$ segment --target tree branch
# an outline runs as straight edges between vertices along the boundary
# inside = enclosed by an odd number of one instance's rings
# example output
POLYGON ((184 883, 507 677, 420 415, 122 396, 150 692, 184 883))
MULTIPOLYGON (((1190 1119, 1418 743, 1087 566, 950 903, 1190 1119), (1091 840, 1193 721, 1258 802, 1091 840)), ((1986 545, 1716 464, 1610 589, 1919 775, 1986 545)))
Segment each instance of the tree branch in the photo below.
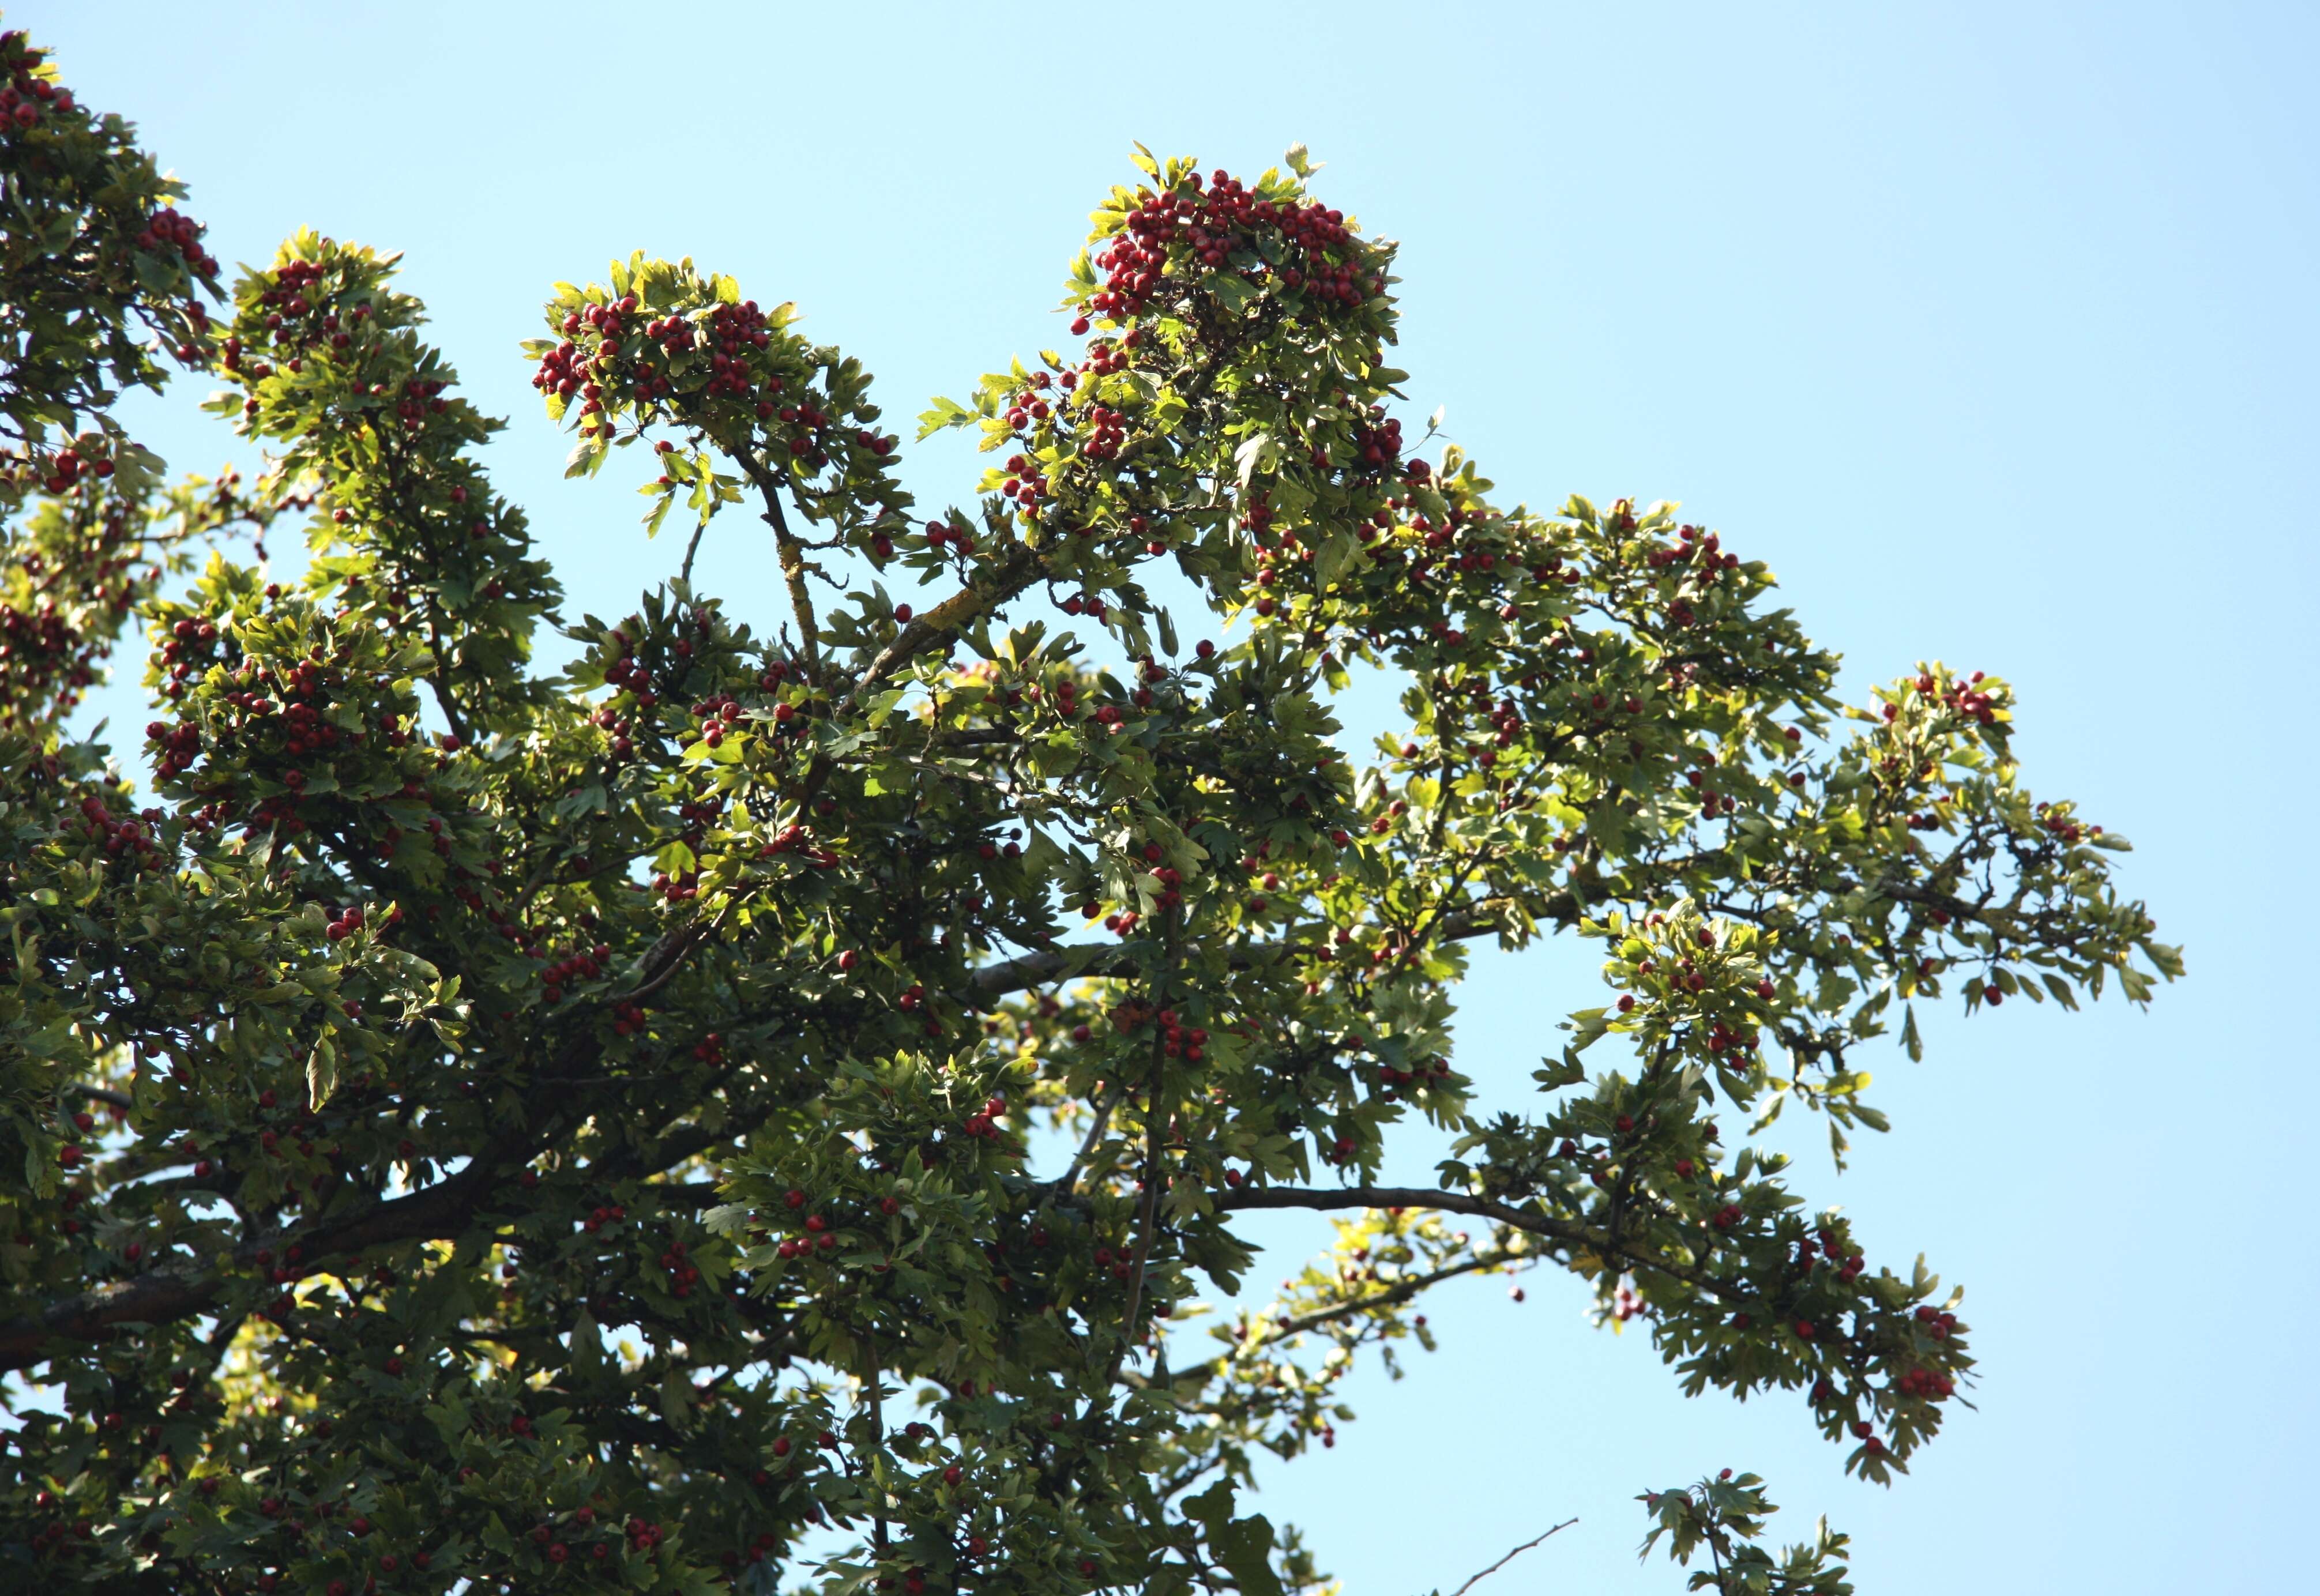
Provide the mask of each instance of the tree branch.
POLYGON ((1496 1562, 1470 1577, 1451 1596, 1463 1596, 1479 1582, 1505 1565, 1521 1554, 1541 1544, 1546 1539, 1576 1523, 1579 1519, 1575 1517, 1553 1527, 1539 1536, 1513 1548, 1496 1562))
POLYGON ((805 584, 803 558, 787 524, 780 502, 779 488, 771 471, 759 462, 753 452, 744 447, 734 455, 760 492, 766 508, 764 518, 774 532, 778 561, 801 633, 800 640, 811 675, 819 676, 819 631, 810 594, 805 584))
POLYGON ((929 612, 911 620, 876 657, 833 713, 833 720, 842 720, 900 662, 921 651, 937 639, 956 633, 989 608, 1016 595, 1031 584, 1044 568, 1044 563, 1028 548, 1019 545, 989 573, 992 579, 987 588, 972 582, 929 612))
MULTIPOLYGON (((38 1313, 0 1323, 0 1372, 32 1367, 48 1359, 52 1338, 95 1340, 114 1325, 170 1322, 206 1310, 228 1290, 230 1268, 157 1270, 62 1300, 38 1313)), ((300 1275, 325 1272, 330 1258, 403 1239, 452 1239, 473 1226, 477 1205, 489 1184, 491 1166, 479 1160, 460 1174, 425 1190, 380 1203, 349 1219, 276 1238, 251 1239, 234 1250, 232 1266, 245 1271, 256 1268, 256 1254, 263 1247, 299 1247, 306 1256, 300 1275)))
POLYGON ((1385 1289, 1363 1298, 1348 1300, 1276 1324, 1259 1345, 1267 1346, 1366 1310, 1406 1301, 1441 1282, 1467 1274, 1489 1271, 1503 1265, 1524 1261, 1515 1254, 1502 1253, 1479 1254, 1462 1262, 1418 1275, 1404 1277, 1385 1289))
MULTIPOLYGON (((252 1238, 235 1249, 231 1265, 216 1268, 159 1269, 60 1300, 36 1313, 0 1322, 0 1372, 31 1367, 48 1360, 52 1339, 99 1340, 114 1325, 167 1323, 207 1310, 227 1292, 234 1273, 255 1270, 258 1252, 270 1247, 285 1257, 294 1247, 303 1255, 295 1278, 328 1271, 331 1258, 409 1239, 455 1239, 475 1229, 477 1212, 502 1168, 535 1150, 572 1102, 569 1083, 602 1052, 597 1038, 585 1034, 568 1040, 561 1056, 534 1081, 539 1091, 523 1124, 496 1138, 460 1172, 426 1189, 373 1204, 352 1215, 276 1236, 252 1238)), ((666 936, 641 962, 646 979, 624 999, 640 1002, 673 977, 692 948, 713 928, 696 921, 666 936)))
POLYGON ((1332 1190, 1287 1187, 1246 1187, 1212 1194, 1217 1209, 1227 1211, 1246 1209, 1305 1209, 1328 1211, 1352 1209, 1417 1209, 1459 1212, 1482 1218, 1621 1262, 1633 1268, 1663 1275, 1726 1301, 1747 1301, 1748 1292, 1697 1269, 1649 1256, 1608 1234, 1575 1221, 1556 1219, 1467 1193, 1419 1188, 1351 1187, 1332 1190))

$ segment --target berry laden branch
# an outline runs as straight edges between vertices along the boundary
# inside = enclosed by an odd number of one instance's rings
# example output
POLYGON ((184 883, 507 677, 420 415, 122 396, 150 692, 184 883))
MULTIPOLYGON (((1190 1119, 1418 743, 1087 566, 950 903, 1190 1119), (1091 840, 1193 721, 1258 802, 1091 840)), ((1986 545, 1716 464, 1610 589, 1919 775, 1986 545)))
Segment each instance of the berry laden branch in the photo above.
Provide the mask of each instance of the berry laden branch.
MULTIPOLYGON (((1851 1058, 1930 1002, 2147 996, 2182 966, 2113 881, 2121 840, 2020 784, 2004 681, 1924 661, 1854 706, 1757 563, 1663 503, 1507 508, 1464 451, 1402 431, 1392 245, 1315 196, 1302 154, 1253 180, 1140 155, 1068 272, 1061 349, 1010 362, 918 418, 983 446, 955 506, 914 510, 867 371, 730 278, 640 253, 550 292, 531 376, 576 479, 646 458, 647 527, 693 516, 683 571, 611 620, 565 617, 548 550, 480 463, 497 423, 466 401, 386 254, 304 231, 225 288, 125 129, 66 99, 43 53, 0 37, 0 177, 50 237, 105 241, 57 275, 10 221, 0 257, 21 338, 0 358, 0 1367, 59 1396, 14 1408, 0 1459, 0 1559, 60 1590, 518 1591, 590 1579, 657 1596, 732 1591, 1318 1596, 1328 1576, 1300 1538, 1238 1504, 1253 1457, 1332 1446, 1359 1360, 1435 1342, 1425 1292, 1468 1273, 1539 1271, 1644 1335, 1688 1392, 1791 1390, 1854 1474, 1895 1480, 1975 1373, 1957 1294, 1926 1268, 1888 1269, 1749 1128, 1790 1102, 1846 1135, 1885 1125, 1851 1058), (1453 995, 1472 939, 1595 941, 1601 966, 1528 1081, 1454 1066, 1453 995), (157 465, 106 424, 56 436, 57 405, 165 373, 131 331, 158 328, 225 388, 209 406, 276 462, 258 482, 160 487, 157 465), (149 629, 148 793, 62 720, 133 615, 149 629), (695 582, 694 552, 755 489, 794 618, 762 636, 695 582), (1267 1311, 1188 1327, 1192 1303, 1239 1290, 1255 1251, 1232 1227, 1258 1209, 1328 1215, 1326 1246, 1267 1311), (289 517, 314 552, 295 580, 148 533, 289 517), (1350 747, 1336 710, 1358 671, 1400 684, 1397 734, 1350 747), (1385 1183, 1418 1120, 1452 1138, 1436 1191, 1385 1183)), ((1755 1487, 1722 1481, 1654 1499, 1663 1528, 1745 1577, 1755 1487)))

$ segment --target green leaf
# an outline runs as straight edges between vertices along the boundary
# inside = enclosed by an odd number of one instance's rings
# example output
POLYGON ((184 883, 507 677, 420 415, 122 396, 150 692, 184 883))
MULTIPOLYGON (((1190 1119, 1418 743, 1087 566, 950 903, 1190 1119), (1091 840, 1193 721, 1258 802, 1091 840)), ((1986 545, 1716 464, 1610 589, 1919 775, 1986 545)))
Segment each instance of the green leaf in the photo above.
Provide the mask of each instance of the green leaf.
POLYGON ((320 1109, 328 1099, 337 1084, 337 1052, 329 1037, 325 1036, 317 1040, 307 1062, 306 1075, 310 1108, 320 1109))
POLYGON ((1219 1559, 1233 1575, 1244 1596, 1283 1596, 1282 1584, 1270 1562, 1274 1545, 1274 1531, 1267 1518, 1260 1515, 1231 1522, 1221 1533, 1211 1533, 1210 1543, 1219 1559))
POLYGON ((1243 440, 1234 452, 1238 485, 1245 494, 1248 489, 1256 472, 1272 469, 1280 453, 1272 435, 1257 431, 1243 440))
POLYGON ((1557 1090, 1574 1084, 1586 1078, 1586 1069, 1574 1059, 1566 1057, 1563 1059, 1545 1059, 1541 1069, 1534 1072, 1534 1079, 1539 1082, 1543 1090, 1557 1090))
POLYGON ((1352 563, 1358 545, 1349 532, 1340 530, 1331 534, 1316 557, 1314 579, 1317 587, 1324 591, 1329 588, 1352 563))
POLYGON ((702 1224, 714 1234, 730 1237, 743 1235, 747 1230, 748 1219, 753 1210, 750 1204, 742 1202, 718 1205, 704 1211, 702 1216, 702 1224))
POLYGON ((605 455, 605 447, 594 435, 578 440, 567 455, 564 475, 567 478, 592 474, 601 464, 605 455))
POLYGON ((976 420, 978 413, 947 397, 938 395, 932 400, 931 407, 919 414, 920 430, 917 435, 919 440, 923 440, 943 429, 970 425, 976 420))
POLYGON ((1236 1486, 1230 1479, 1220 1479, 1205 1492, 1184 1500, 1183 1506, 1187 1516, 1206 1527, 1212 1535, 1221 1530, 1231 1519, 1236 1505, 1236 1486))

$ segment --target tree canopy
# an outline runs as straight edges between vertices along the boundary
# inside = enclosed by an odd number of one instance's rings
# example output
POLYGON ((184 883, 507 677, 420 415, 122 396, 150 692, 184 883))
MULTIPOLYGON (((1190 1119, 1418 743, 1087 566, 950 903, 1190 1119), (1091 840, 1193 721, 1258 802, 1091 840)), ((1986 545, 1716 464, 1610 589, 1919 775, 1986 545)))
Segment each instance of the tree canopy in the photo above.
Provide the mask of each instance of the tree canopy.
MULTIPOLYGON (((1919 1006, 2145 997, 2181 965, 2109 875, 2124 840, 2020 783, 2006 682, 1920 662, 1855 706, 1756 562, 1663 503, 1507 505, 1469 458, 1397 418, 1393 247, 1319 198, 1303 150, 1254 180, 1152 157, 1102 200, 1064 293, 1067 338, 924 413, 915 435, 965 429, 989 462, 955 504, 914 505, 867 371, 724 275, 639 255, 552 293, 526 357, 576 478, 639 477, 675 571, 614 619, 566 614, 545 535, 493 488, 477 450, 503 425, 468 403, 385 254, 305 230, 229 283, 127 126, 77 103, 23 34, 0 40, 0 911, 14 977, 0 988, 0 1367, 13 1372, 0 1482, 0 1565, 46 1588, 168 1591, 1291 1591, 1328 1583, 1319 1555, 1247 1501, 1256 1460, 1333 1444, 1350 1372, 1433 1344, 1423 1293, 1463 1274, 1559 1270, 1605 1321, 1641 1329, 1689 1393, 1790 1391, 1853 1472, 1886 1483, 1935 1434, 1974 1366, 1955 1292, 1801 1192, 1756 1132, 1781 1111, 1824 1115, 1834 1151, 1878 1129, 1860 1053, 1890 1030, 1916 1056, 1919 1006), (1599 943, 1604 985, 1537 1059, 1462 1056, 1451 998, 1478 939, 1517 949, 1558 934, 1599 943), (117 395, 185 367, 224 385, 210 405, 267 464, 173 485, 113 418, 117 395), (120 754, 75 731, 71 712, 130 624, 144 628, 156 719, 120 754), (704 537, 767 540, 785 619, 762 634, 692 580, 704 537), (1324 1250, 1271 1301, 1239 1296, 1254 1255, 1236 1216, 1287 1208, 1331 1216, 1324 1250), (1397 680, 1406 731, 1350 748, 1334 710, 1358 672, 1397 680), (293 580, 241 551, 249 532, 307 541, 293 580), (1420 1118, 1456 1138, 1438 1170, 1396 1157, 1420 1118)), ((1763 1484, 1747 1474, 1648 1493, 1649 1531, 1719 1591, 1844 1591, 1843 1536, 1763 1549, 1763 1484)))

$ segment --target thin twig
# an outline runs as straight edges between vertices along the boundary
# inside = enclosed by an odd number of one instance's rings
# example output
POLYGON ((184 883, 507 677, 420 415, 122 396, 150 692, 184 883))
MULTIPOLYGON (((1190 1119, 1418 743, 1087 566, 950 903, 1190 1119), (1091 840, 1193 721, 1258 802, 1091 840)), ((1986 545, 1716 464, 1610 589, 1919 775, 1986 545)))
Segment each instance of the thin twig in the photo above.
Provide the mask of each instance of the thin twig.
POLYGON ((1128 1089, 1123 1083, 1097 1110, 1093 1122, 1077 1152, 1053 1185, 1050 1200, 1058 1197, 1067 1198, 1071 1195, 1082 1167, 1108 1129, 1113 1111, 1128 1089))
POLYGON ((1541 1544, 1546 1539, 1576 1523, 1579 1519, 1575 1517, 1556 1525, 1531 1540, 1516 1546, 1494 1563, 1471 1577, 1451 1595, 1462 1596, 1480 1581, 1504 1566, 1523 1553, 1541 1544))
POLYGON ((1321 1189, 1246 1186, 1211 1194, 1211 1201, 1219 1212, 1248 1209, 1308 1209, 1326 1211, 1355 1208, 1431 1210, 1471 1214, 1627 1264, 1632 1269, 1672 1278, 1724 1301, 1745 1302, 1752 1294, 1742 1281, 1721 1279, 1699 1268, 1649 1255, 1581 1221, 1553 1217, 1470 1193, 1408 1187, 1354 1187, 1321 1189))
POLYGON ((704 518, 700 520, 688 540, 682 562, 679 580, 689 585, 693 567, 698 549, 710 521, 704 518))
POLYGON ((1275 1324, 1258 1345, 1270 1346, 1292 1337, 1372 1310, 1397 1305, 1446 1280, 1477 1272, 1489 1272, 1507 1264, 1522 1261, 1525 1255, 1501 1251, 1476 1255, 1452 1265, 1398 1280, 1381 1292, 1357 1299, 1351 1299, 1275 1324))

